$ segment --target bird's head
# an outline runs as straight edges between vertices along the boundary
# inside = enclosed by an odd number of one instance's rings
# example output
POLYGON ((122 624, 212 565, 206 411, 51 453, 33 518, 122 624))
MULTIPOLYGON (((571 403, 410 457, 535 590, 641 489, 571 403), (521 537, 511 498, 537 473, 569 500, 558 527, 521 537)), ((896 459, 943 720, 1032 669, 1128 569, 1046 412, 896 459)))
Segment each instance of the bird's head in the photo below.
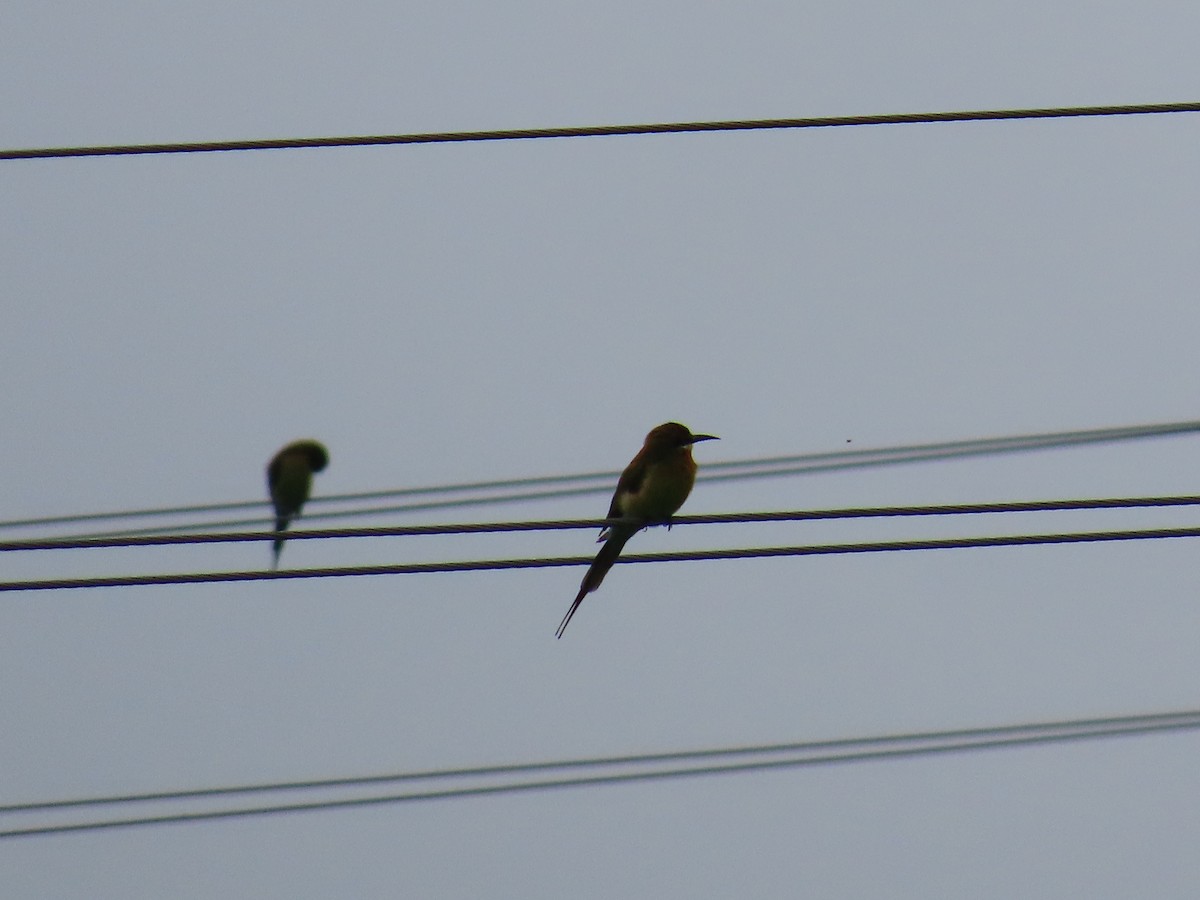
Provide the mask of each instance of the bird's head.
POLYGON ((696 442, 720 439, 716 436, 704 434, 694 434, 684 425, 672 421, 653 428, 645 437, 645 447, 664 450, 690 446, 696 442))
POLYGON ((307 439, 294 442, 285 447, 282 453, 301 455, 306 461, 310 470, 315 473, 321 471, 328 465, 329 457, 327 449, 318 441, 307 439))

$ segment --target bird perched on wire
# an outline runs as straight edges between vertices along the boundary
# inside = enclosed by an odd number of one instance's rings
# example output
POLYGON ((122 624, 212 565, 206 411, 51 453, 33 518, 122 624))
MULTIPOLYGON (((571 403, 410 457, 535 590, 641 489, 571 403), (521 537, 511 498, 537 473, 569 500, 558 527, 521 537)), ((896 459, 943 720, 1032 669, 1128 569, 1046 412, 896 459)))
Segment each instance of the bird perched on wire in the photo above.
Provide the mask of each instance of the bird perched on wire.
POLYGON ((277 568, 280 555, 285 539, 282 533, 286 530, 292 518, 299 515, 310 494, 313 474, 321 471, 327 466, 329 459, 328 451, 322 444, 314 440, 299 440, 286 445, 272 458, 267 468, 267 480, 270 497, 275 511, 275 529, 278 533, 273 544, 273 568, 277 568))
POLYGON ((669 422, 653 428, 647 435, 641 449, 621 474, 607 515, 609 519, 628 519, 627 523, 612 524, 603 529, 598 539, 604 544, 584 577, 577 596, 562 621, 556 634, 559 639, 585 596, 598 588, 628 540, 639 530, 650 525, 669 524, 670 517, 682 506, 693 486, 697 467, 691 452, 693 443, 719 439, 712 435, 691 433, 683 424, 669 422))

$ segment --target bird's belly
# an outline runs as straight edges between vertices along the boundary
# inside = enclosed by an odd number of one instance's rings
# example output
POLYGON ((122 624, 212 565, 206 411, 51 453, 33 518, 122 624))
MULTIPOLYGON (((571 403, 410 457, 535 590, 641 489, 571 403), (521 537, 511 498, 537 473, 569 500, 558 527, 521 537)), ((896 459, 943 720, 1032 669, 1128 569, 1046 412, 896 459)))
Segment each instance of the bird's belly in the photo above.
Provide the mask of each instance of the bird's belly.
POLYGON ((680 477, 676 472, 675 477, 659 478, 648 476, 637 494, 630 498, 627 508, 626 514, 652 521, 667 519, 681 507, 690 493, 694 480, 694 474, 690 477, 680 477))
POLYGON ((282 515, 292 515, 298 512, 308 498, 311 488, 312 476, 306 465, 297 460, 285 460, 279 479, 272 492, 272 496, 276 512, 282 515))

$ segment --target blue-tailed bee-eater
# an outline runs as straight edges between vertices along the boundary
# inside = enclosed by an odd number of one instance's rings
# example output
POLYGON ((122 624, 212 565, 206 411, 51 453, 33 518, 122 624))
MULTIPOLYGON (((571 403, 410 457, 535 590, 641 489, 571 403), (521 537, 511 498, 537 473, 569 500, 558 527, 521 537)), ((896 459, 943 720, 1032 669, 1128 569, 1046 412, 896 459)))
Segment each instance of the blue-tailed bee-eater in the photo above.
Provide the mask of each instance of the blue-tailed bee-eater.
POLYGON ((692 445, 697 442, 718 439, 712 435, 691 433, 683 424, 669 422, 651 429, 641 449, 621 474, 606 518, 628 520, 610 525, 603 529, 598 540, 605 542, 585 575, 577 596, 561 622, 556 635, 560 638, 585 596, 598 588, 628 540, 638 531, 650 525, 669 524, 669 519, 685 502, 694 484, 697 467, 692 455, 692 445))

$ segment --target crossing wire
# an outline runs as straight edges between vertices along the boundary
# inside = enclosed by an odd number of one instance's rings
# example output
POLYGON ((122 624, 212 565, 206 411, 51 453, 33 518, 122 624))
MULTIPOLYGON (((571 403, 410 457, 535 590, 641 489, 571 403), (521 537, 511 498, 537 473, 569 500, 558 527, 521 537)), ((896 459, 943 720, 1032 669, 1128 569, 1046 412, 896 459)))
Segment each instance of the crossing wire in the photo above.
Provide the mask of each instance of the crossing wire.
MULTIPOLYGON (((867 507, 675 516, 670 519, 670 526, 766 523, 897 517, 901 518, 1006 513, 1178 507, 1200 505, 1200 495, 1025 501, 883 507, 867 507)), ((603 528, 625 523, 623 519, 592 519, 515 521, 484 523, 460 523, 357 528, 296 530, 286 532, 289 541, 333 539, 504 533, 603 528)), ((279 536, 273 531, 223 532, 207 534, 135 535, 104 538, 55 538, 0 541, 0 552, 44 550, 94 549, 273 541, 279 536)))
MULTIPOLYGON (((288 570, 271 570, 91 577, 0 582, 0 592, 14 592, 211 583, 416 574, 546 568, 591 565, 592 556, 478 560, 436 563, 418 563, 288 570)), ((617 564, 771 558, 947 549, 959 549, 1131 541, 1200 537, 1200 527, 1041 534, 1023 534, 1002 536, 732 549, 635 554, 618 557, 617 564)))
POLYGON ((770 119, 564 127, 356 136, 112 145, 0 150, 0 160, 165 154, 395 145, 483 142, 560 138, 824 128, 857 126, 1121 116, 1200 112, 1200 102, 1167 103, 911 113, 770 119))
POLYGON ((1200 710, 1178 711, 932 731, 890 734, 877 736, 622 755, 428 770, 359 776, 260 783, 206 788, 134 793, 0 805, 0 815, 48 811, 70 808, 105 807, 151 802, 200 799, 226 796, 319 790, 427 780, 445 780, 554 771, 692 761, 715 758, 864 748, 887 744, 969 739, 985 739, 1013 735, 1071 730, 1143 727, 1200 720, 1200 710))
POLYGON ((640 770, 445 787, 398 793, 246 807, 30 826, 0 831, 1 839, 213 820, 560 789, 570 787, 588 787, 844 763, 888 760, 1178 731, 1200 729, 1200 710, 1140 715, 852 739, 707 750, 416 773, 358 779, 341 779, 194 791, 180 791, 56 803, 11 805, 0 812, 46 811, 55 807, 84 806, 166 799, 186 799, 257 791, 288 790, 484 775, 506 775, 577 768, 590 769, 669 761, 672 765, 640 770))
MULTIPOLYGON (((905 445, 869 449, 772 456, 705 463, 697 477, 698 483, 822 473, 886 465, 951 459, 1200 433, 1200 420, 1185 420, 1154 424, 1052 432, 905 445)), ((441 509, 566 497, 610 492, 620 470, 471 482, 433 486, 316 496, 307 501, 305 520, 431 511, 441 509), (331 504, 404 497, 436 496, 466 492, 472 496, 328 513, 312 512, 313 507, 331 504), (491 491, 515 489, 514 493, 495 495, 491 491)), ((0 521, 0 529, 65 525, 80 522, 144 518, 261 508, 266 501, 257 500, 29 518, 0 521)), ((233 528, 271 523, 272 518, 257 518, 109 531, 69 536, 77 539, 110 537, 200 529, 233 528)))

